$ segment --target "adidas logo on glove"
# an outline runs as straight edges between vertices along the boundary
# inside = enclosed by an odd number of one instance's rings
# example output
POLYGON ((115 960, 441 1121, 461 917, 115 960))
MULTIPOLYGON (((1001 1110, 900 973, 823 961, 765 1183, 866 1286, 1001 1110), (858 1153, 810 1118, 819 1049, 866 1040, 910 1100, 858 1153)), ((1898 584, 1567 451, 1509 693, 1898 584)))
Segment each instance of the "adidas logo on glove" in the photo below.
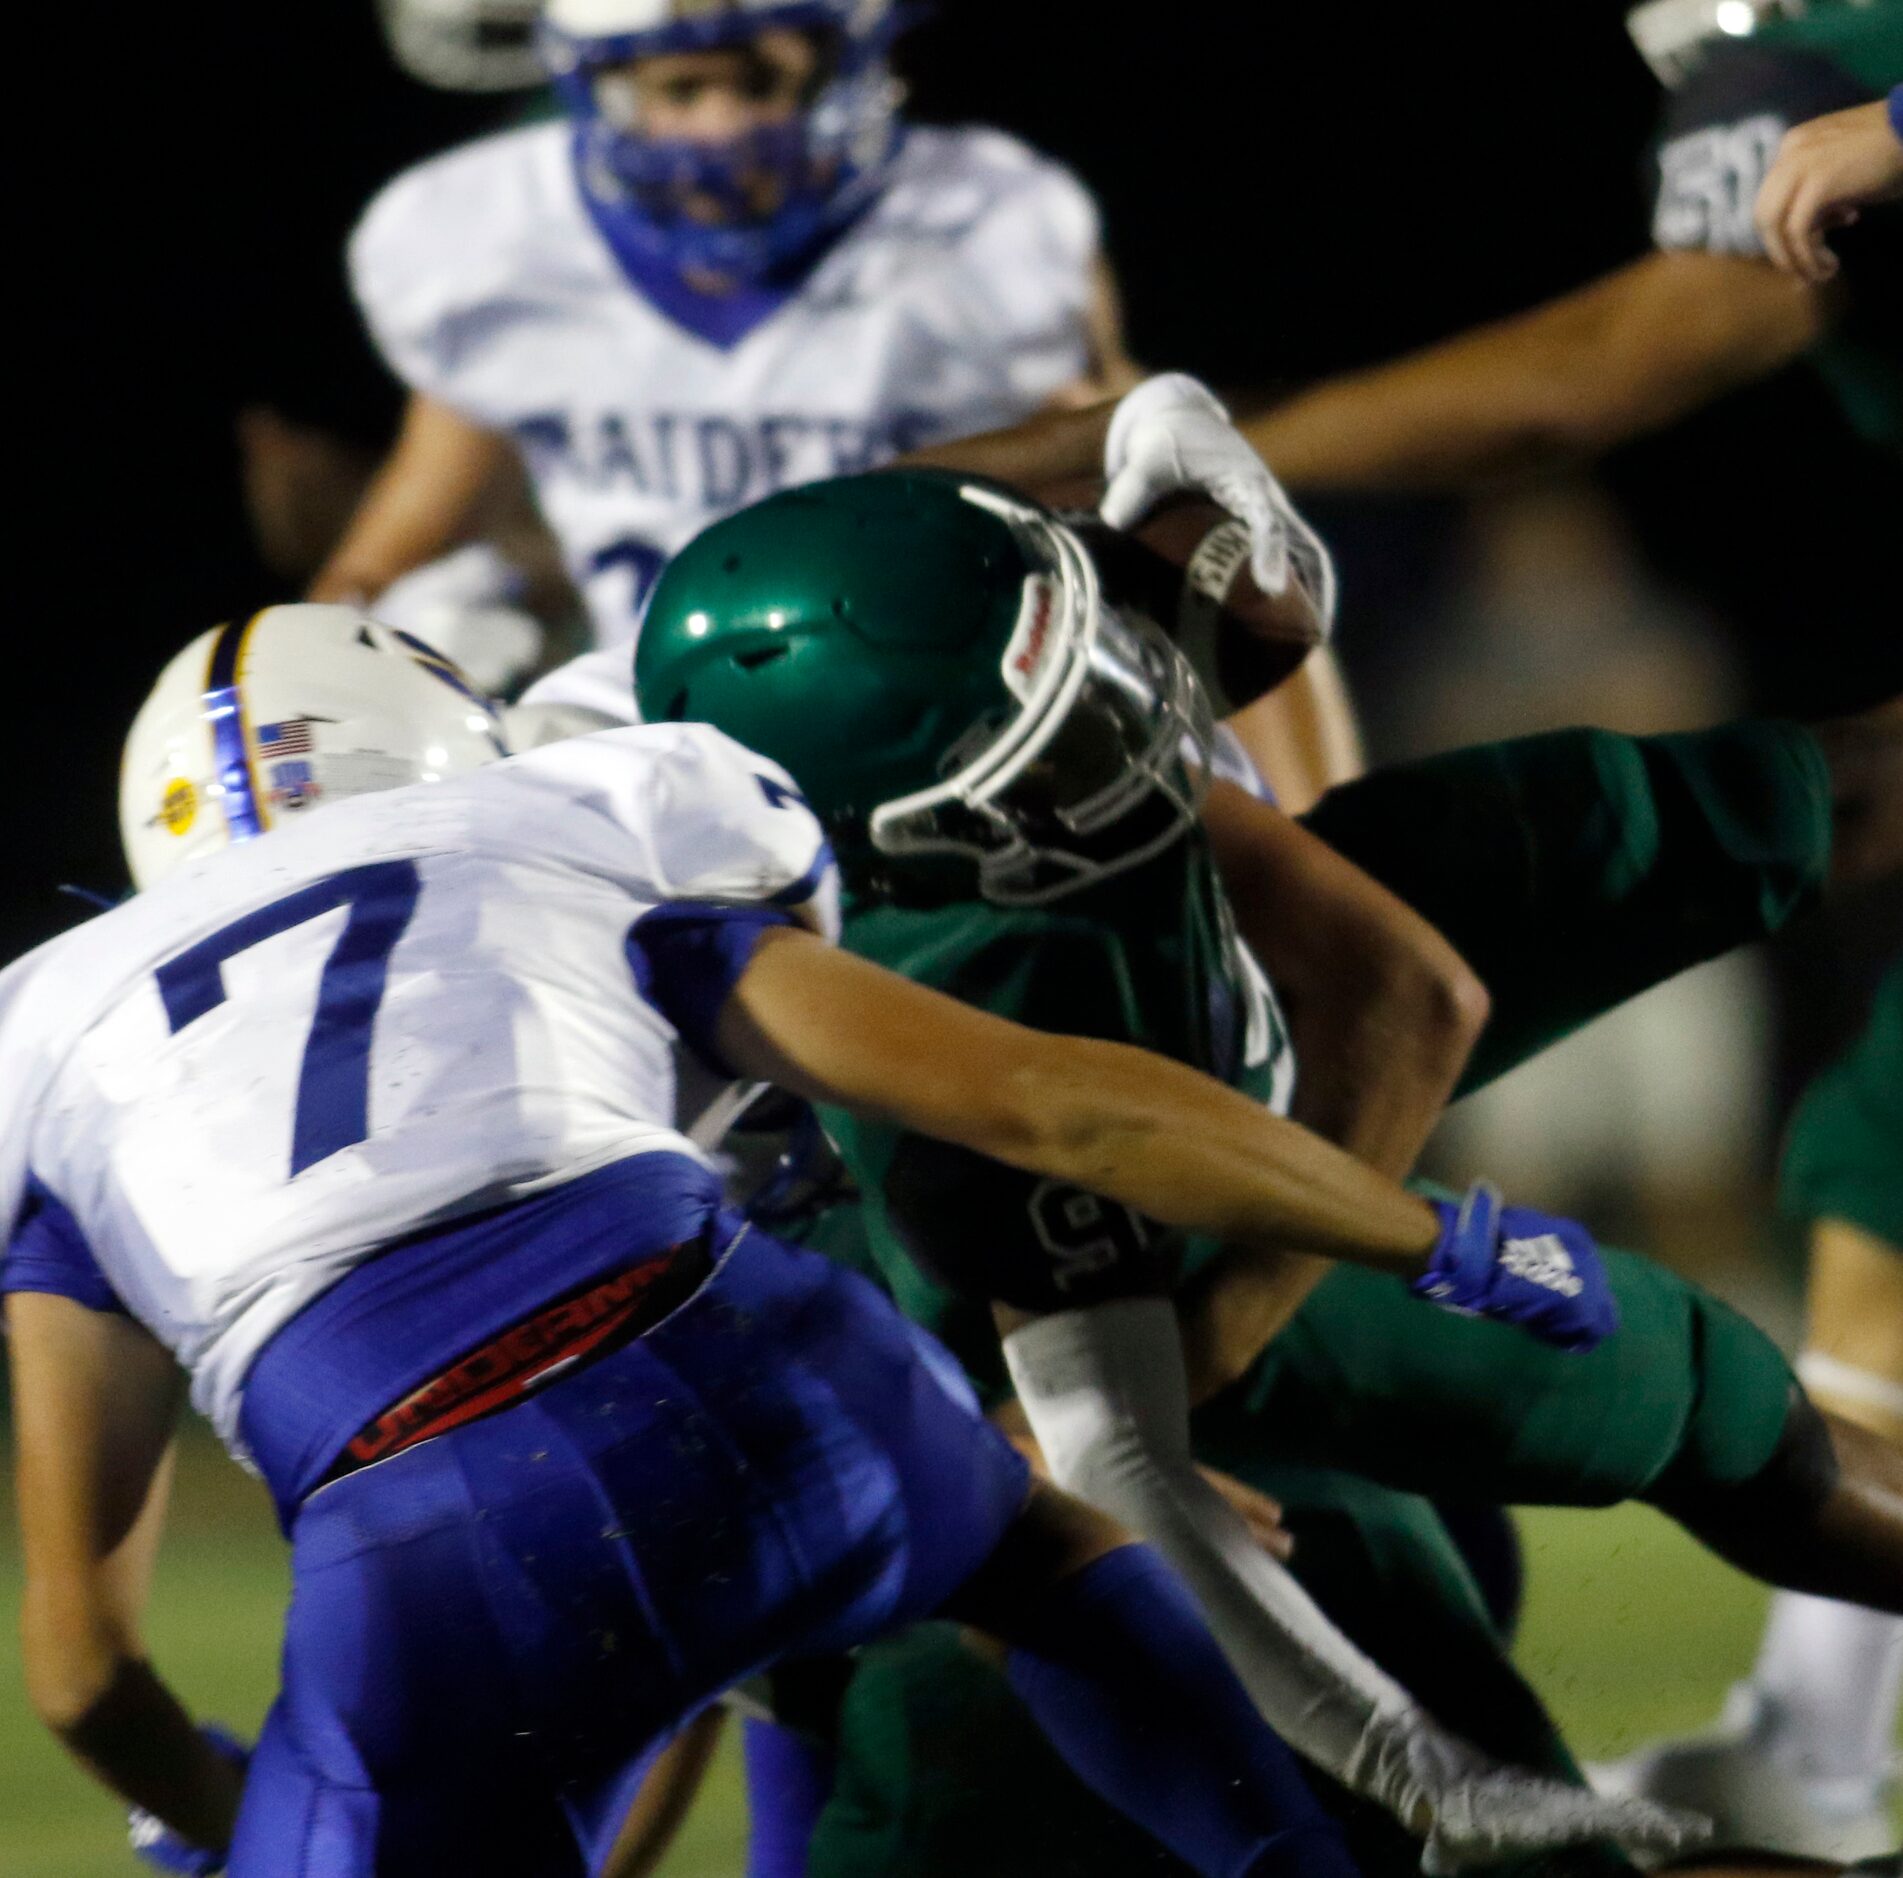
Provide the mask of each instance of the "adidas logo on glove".
POLYGON ((1583 1281, 1577 1273, 1572 1256, 1558 1236, 1548 1233, 1533 1238, 1505 1240, 1498 1261, 1503 1269, 1528 1282, 1567 1297, 1578 1297, 1584 1289, 1583 1281))

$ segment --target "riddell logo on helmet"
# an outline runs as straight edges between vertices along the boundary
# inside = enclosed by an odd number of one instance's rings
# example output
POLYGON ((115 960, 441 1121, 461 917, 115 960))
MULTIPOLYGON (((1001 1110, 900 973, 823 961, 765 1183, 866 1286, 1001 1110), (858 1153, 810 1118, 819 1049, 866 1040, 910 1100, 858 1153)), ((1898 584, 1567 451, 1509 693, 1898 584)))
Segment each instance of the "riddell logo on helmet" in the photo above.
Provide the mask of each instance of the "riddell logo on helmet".
POLYGON ((1026 582, 1025 604, 1004 655, 1003 674, 1012 691, 1022 699, 1032 691, 1052 646, 1052 622, 1056 596, 1054 582, 1042 577, 1033 577, 1026 582))
POLYGON ((156 822, 174 837, 186 835, 195 820, 197 809, 197 791, 188 779, 174 778, 166 784, 156 822))

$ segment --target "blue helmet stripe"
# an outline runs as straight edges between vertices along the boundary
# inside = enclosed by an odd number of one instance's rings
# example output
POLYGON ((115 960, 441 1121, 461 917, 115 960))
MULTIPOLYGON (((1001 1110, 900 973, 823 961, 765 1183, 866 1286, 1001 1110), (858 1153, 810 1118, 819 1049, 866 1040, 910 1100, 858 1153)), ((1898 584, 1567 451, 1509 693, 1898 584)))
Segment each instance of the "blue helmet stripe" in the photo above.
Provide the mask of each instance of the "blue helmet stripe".
POLYGON ((239 680, 239 663, 245 642, 256 615, 223 625, 218 631, 209 664, 202 707, 212 735, 220 802, 231 841, 256 838, 264 829, 250 761, 239 680))

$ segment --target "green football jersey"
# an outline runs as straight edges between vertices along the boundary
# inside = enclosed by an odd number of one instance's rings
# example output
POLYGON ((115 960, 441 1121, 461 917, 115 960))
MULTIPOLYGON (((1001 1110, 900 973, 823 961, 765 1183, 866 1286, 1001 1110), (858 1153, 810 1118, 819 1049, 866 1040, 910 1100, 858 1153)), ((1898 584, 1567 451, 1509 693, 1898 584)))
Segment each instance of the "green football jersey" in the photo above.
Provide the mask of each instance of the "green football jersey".
MULTIPOLYGON (((1668 99, 1660 147, 1654 233, 1660 247, 1761 255, 1753 214, 1757 193, 1785 132, 1799 122, 1880 98, 1903 80, 1903 0, 1868 0, 1867 4, 1819 4, 1800 16, 1767 21, 1742 38, 1716 38, 1703 48, 1684 82, 1668 99)), ((1847 294, 1842 316, 1810 357, 1858 433, 1889 451, 1903 453, 1903 203, 1869 209, 1857 226, 1836 236, 1847 294)))
MULTIPOLYGON (((1266 978, 1242 944, 1205 840, 1194 832, 1138 868, 1041 907, 1001 907, 971 898, 919 906, 864 901, 846 906, 844 945, 861 956, 970 1004, 1036 1028, 1141 1046, 1204 1070, 1281 1112, 1293 1091, 1294 1064, 1288 1036, 1266 978)), ((1203 1251, 1099 1196, 1013 1170, 966 1151, 830 1109, 822 1117, 863 1196, 863 1228, 883 1280, 907 1314, 937 1330, 983 1383, 998 1379, 988 1300, 1043 1311, 1169 1288, 1184 1257, 1203 1251)))

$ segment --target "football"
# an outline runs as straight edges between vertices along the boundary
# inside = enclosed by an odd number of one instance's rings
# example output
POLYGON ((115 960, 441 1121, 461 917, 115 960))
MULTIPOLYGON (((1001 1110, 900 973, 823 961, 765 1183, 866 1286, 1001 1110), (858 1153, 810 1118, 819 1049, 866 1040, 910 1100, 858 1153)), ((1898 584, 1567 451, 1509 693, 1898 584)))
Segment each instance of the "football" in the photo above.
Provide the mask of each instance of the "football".
POLYGON ((1095 513, 1093 487, 1081 483, 1039 493, 1086 543, 1096 563, 1107 599, 1149 617, 1184 650, 1222 715, 1242 708, 1289 677, 1324 637, 1321 615, 1301 582, 1292 577, 1282 595, 1267 595, 1251 576, 1246 526, 1203 496, 1184 494, 1167 499, 1129 534, 1109 527, 1095 513))

